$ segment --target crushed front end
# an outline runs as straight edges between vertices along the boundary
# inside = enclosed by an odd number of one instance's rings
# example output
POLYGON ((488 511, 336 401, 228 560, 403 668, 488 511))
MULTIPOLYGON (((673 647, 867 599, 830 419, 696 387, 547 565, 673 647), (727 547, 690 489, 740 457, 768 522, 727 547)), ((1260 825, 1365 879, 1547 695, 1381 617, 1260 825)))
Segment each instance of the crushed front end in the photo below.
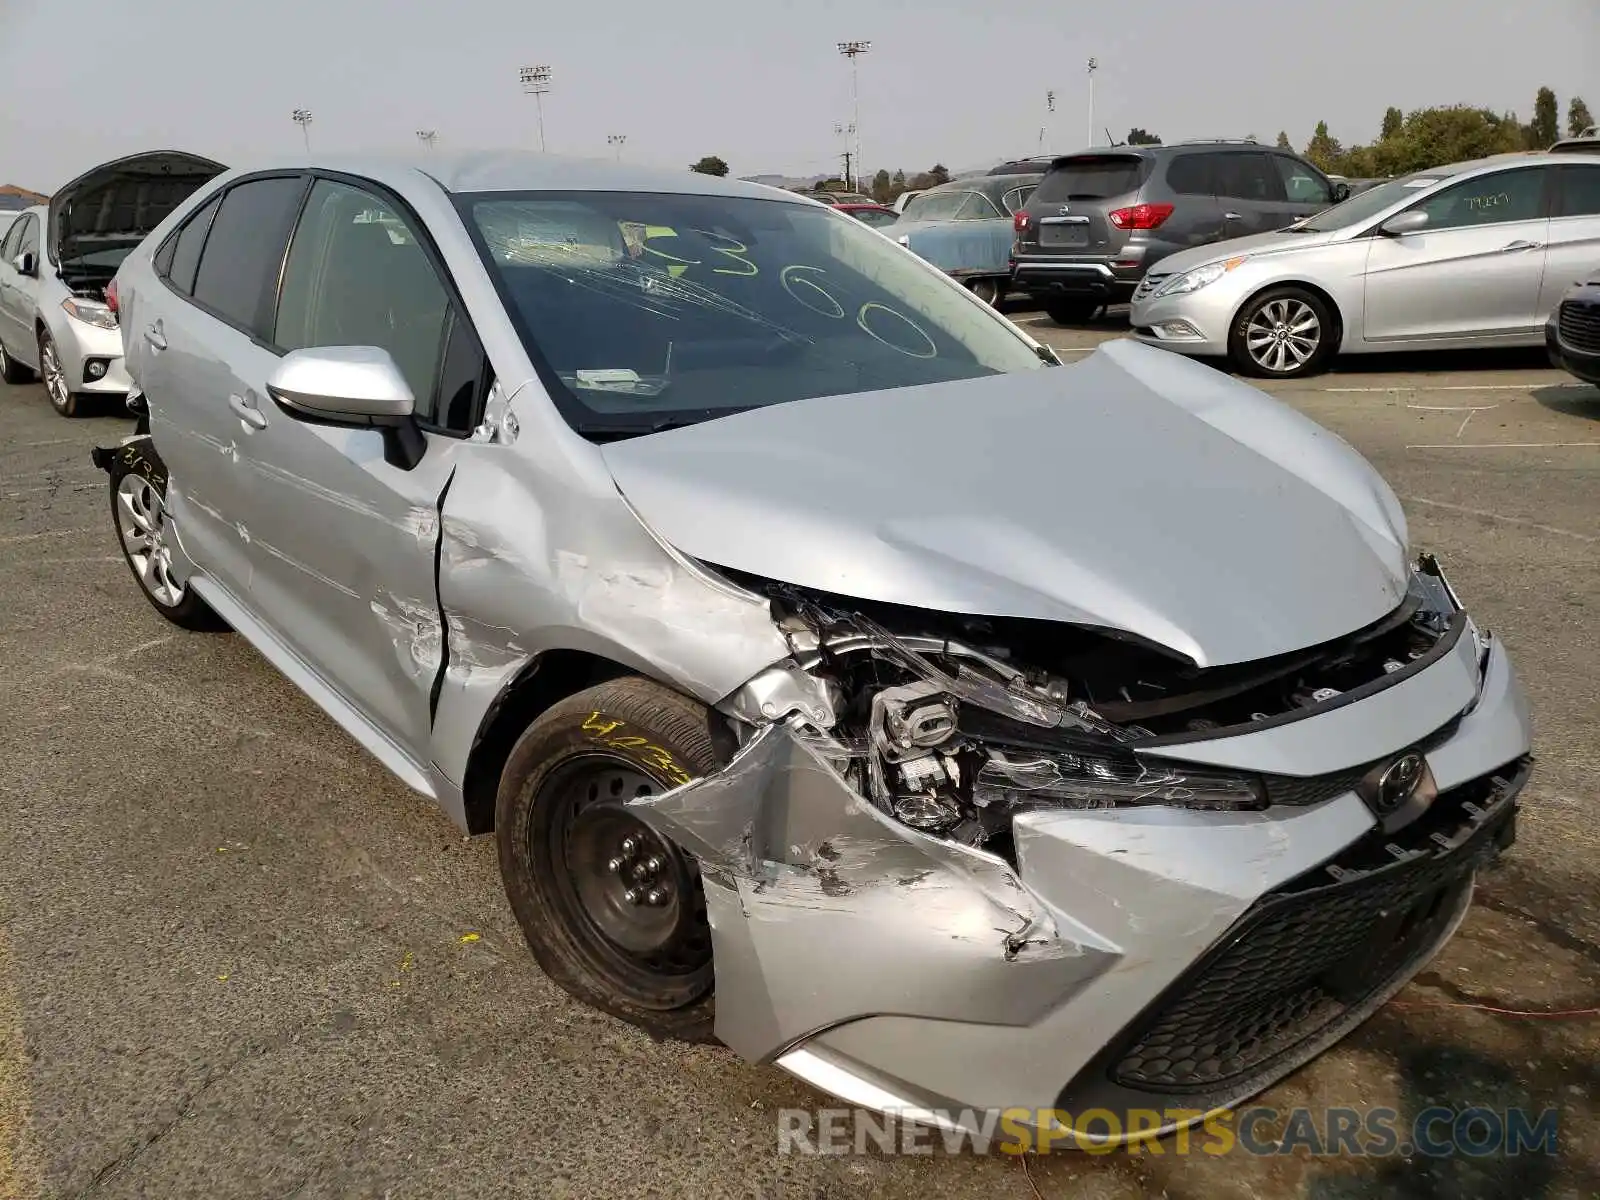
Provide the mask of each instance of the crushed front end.
POLYGON ((640 814, 701 859, 715 946, 718 1036, 744 1057, 776 1063, 849 1102, 949 1124, 962 1109, 1158 1111, 1169 1129, 1256 1093, 1338 1040, 1400 988, 1446 941, 1468 907, 1475 872, 1511 841, 1531 743, 1528 709, 1503 647, 1472 624, 1433 559, 1423 556, 1401 605, 1375 624, 1332 642, 1253 663, 1205 667, 1130 636, 1039 621, 973 618, 857 601, 743 577, 737 582, 767 594, 792 653, 720 704, 739 747, 723 772, 637 803, 640 814))

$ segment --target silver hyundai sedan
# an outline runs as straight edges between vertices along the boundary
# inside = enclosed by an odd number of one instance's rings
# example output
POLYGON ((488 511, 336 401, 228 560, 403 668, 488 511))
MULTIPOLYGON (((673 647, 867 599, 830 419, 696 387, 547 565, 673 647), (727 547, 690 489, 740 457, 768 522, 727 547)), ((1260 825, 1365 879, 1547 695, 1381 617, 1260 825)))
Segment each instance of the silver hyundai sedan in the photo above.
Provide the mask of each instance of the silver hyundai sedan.
POLYGON ((1092 1142, 1114 1136, 1084 1112, 1152 1113, 1169 1129, 1257 1092, 1354 1029, 1430 959, 1466 913, 1476 872, 1510 842, 1530 748, 1529 710, 1502 644, 1469 618, 1434 558, 1413 556, 1396 496, 1350 446, 1255 389, 1179 357, 1121 341, 1069 367, 940 272, 852 218, 799 196, 732 181, 531 155, 437 156, 410 161, 314 159, 221 176, 179 208, 121 265, 116 290, 130 373, 149 399, 149 429, 100 452, 120 543, 149 602, 181 627, 233 627, 396 775, 472 833, 494 833, 510 902, 543 969, 572 995, 660 1034, 719 1041, 854 1103, 960 1127, 997 1108, 1092 1142))
POLYGON ((1241 372, 1289 379, 1324 369, 1334 354, 1543 345, 1545 323, 1567 289, 1600 262, 1600 161, 1540 152, 1501 156, 1431 169, 1378 185, 1325 212, 1277 232, 1224 242, 1170 256, 1143 280, 1133 300, 1131 321, 1138 339, 1186 354, 1228 357, 1241 372))

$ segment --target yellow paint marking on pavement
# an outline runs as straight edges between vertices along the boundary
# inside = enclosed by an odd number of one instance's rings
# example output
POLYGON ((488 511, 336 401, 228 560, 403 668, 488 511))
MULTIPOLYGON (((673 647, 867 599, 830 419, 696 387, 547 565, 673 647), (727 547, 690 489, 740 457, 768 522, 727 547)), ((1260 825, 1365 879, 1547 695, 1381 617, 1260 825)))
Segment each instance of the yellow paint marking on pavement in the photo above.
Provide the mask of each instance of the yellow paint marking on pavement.
POLYGON ((0 926, 0 1200, 29 1200, 40 1193, 37 1151, 29 1121, 29 1100, 20 1014, 11 980, 9 940, 4 928, 0 926))

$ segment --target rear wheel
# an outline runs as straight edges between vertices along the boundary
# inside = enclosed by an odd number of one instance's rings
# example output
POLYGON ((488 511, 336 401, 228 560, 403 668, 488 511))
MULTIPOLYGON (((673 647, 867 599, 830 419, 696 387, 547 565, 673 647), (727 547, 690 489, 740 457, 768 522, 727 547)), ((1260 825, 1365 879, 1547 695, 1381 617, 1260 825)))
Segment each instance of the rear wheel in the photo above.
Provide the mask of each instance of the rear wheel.
POLYGON ((1045 310, 1052 321, 1061 325, 1077 325, 1090 323, 1103 306, 1101 302, 1094 300, 1059 300, 1046 303, 1045 310))
POLYGON ((717 769, 705 708, 650 680, 629 676, 588 689, 548 709, 519 738, 504 768, 497 797, 496 834, 506 893, 535 957, 547 976, 577 998, 659 1035, 694 1041, 713 1040, 713 972, 709 923, 696 860, 639 818, 626 802, 670 789, 717 769))
POLYGON ((171 549, 166 545, 167 527, 165 505, 167 478, 165 467, 146 439, 119 447, 110 465, 110 504, 123 555, 148 601, 170 622, 190 630, 219 630, 227 627, 203 601, 171 576, 171 549))
POLYGON ((40 373, 52 406, 63 417, 73 417, 79 414, 79 396, 72 391, 53 339, 47 331, 41 330, 38 337, 40 373))
POLYGON ((1252 376, 1287 379, 1306 376, 1322 370, 1335 348, 1335 322, 1328 304, 1317 294, 1296 286, 1271 289, 1247 303, 1235 318, 1229 340, 1229 355, 1236 368, 1252 376))
POLYGON ((975 296, 990 306, 997 306, 1003 293, 1001 284, 998 280, 990 278, 972 280, 968 286, 975 296))
POLYGON ((33 372, 22 363, 11 357, 1 342, 0 344, 0 380, 8 384, 20 384, 28 382, 33 378, 33 372))

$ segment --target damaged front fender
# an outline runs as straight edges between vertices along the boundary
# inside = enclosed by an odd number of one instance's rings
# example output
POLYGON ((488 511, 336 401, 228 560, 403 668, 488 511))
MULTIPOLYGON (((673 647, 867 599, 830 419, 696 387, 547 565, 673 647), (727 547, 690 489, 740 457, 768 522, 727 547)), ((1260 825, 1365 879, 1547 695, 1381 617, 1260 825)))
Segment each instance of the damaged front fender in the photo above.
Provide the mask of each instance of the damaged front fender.
POLYGON ((1118 951, 1082 929, 1063 933, 1009 864, 994 854, 919 833, 892 820, 860 796, 834 766, 844 748, 787 723, 762 727, 722 771, 669 792, 630 802, 639 815, 701 860, 716 963, 717 1036, 752 1062, 770 1060, 817 1031, 860 1017, 884 1014, 1026 1026, 1110 966, 1118 951))

